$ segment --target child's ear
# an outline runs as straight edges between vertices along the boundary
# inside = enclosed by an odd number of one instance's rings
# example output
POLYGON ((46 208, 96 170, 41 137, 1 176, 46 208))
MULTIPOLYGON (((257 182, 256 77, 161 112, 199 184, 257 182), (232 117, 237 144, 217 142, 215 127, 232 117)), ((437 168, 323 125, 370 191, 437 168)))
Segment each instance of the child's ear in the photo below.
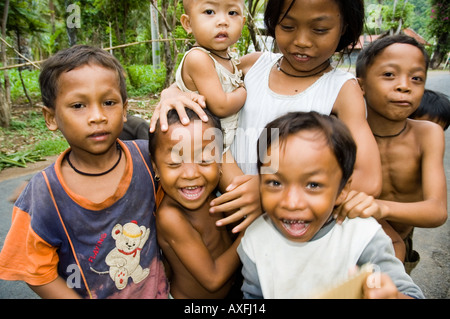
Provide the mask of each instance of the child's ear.
MULTIPOLYGON (((155 178, 158 182, 160 177, 159 172, 155 163, 152 159, 151 161, 152 167, 155 174, 155 178)), ((153 156, 153 154, 150 155, 153 156)))
POLYGON ((128 99, 123 105, 123 121, 126 122, 127 120, 127 115, 128 103, 128 99))
POLYGON ((47 128, 51 131, 55 131, 58 129, 58 125, 55 118, 55 110, 56 109, 44 106, 43 105, 42 110, 43 114, 47 128))
POLYGON ((364 87, 364 81, 363 79, 358 77, 357 80, 360 87, 363 93, 364 94, 365 94, 364 87))
POLYGON ((348 194, 350 190, 351 180, 352 182, 351 178, 350 178, 344 187, 341 191, 337 198, 335 202, 335 206, 338 206, 342 204, 347 197, 348 194))
POLYGON ((180 18, 180 21, 183 27, 188 34, 190 34, 192 31, 192 29, 190 25, 190 19, 188 15, 186 14, 182 14, 180 18))

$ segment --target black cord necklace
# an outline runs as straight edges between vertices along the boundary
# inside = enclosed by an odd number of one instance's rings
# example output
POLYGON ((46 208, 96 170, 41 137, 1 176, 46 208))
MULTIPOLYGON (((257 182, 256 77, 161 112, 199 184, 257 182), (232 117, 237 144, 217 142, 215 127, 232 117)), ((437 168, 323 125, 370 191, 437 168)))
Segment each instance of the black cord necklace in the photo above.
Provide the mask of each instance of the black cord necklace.
POLYGON ((384 136, 375 134, 374 132, 373 134, 374 136, 380 138, 391 138, 396 137, 400 135, 406 130, 407 125, 406 121, 405 124, 403 128, 397 133, 392 135, 386 135, 384 136))
POLYGON ((76 173, 86 176, 91 176, 95 177, 102 176, 107 174, 116 168, 120 161, 122 156, 122 150, 119 144, 117 143, 116 142, 116 146, 119 151, 119 157, 116 163, 111 168, 104 172, 100 173, 89 173, 83 172, 75 168, 73 164, 71 162, 69 158, 70 153, 71 151, 68 152, 65 157, 69 165, 76 173))
MULTIPOLYGON (((281 56, 279 60, 278 58, 277 65, 277 69, 282 72, 286 75, 292 77, 299 78, 303 78, 312 77, 321 73, 326 70, 329 66, 330 64, 329 60, 326 61, 322 64, 317 67, 319 67, 323 65, 325 66, 315 73, 307 75, 296 75, 289 73, 281 68, 281 60, 282 60, 284 56, 281 56)), ((289 64, 290 64, 288 60, 286 60, 289 64)))
POLYGON ((212 54, 224 60, 230 61, 233 58, 228 54, 230 53, 227 53, 227 57, 220 56, 220 55, 214 52, 210 49, 204 47, 198 46, 193 46, 193 48, 195 47, 199 47, 203 48, 207 50, 212 54))

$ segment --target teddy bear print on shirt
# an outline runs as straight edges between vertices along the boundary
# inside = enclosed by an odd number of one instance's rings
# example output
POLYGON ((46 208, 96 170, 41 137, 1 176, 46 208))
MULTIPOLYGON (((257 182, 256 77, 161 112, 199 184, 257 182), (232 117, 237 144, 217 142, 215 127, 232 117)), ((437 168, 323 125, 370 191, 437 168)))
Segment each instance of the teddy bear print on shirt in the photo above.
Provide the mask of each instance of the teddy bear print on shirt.
MULTIPOLYGON (((142 249, 149 237, 150 229, 143 226, 138 226, 136 220, 123 225, 117 224, 112 228, 112 236, 115 240, 116 246, 113 250, 108 253, 105 260, 106 264, 110 267, 109 274, 111 278, 115 283, 117 289, 122 290, 127 286, 128 280, 131 277, 134 283, 139 283, 149 275, 149 268, 143 269, 140 265, 140 254, 142 249)), ((91 268, 93 272, 100 273, 91 268)))

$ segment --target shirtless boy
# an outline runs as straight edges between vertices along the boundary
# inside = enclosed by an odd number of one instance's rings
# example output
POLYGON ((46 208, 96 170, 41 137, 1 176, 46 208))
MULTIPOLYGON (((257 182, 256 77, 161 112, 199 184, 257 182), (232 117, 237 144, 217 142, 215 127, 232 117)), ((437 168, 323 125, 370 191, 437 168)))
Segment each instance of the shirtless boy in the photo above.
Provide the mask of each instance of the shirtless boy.
POLYGON ((383 223, 388 234, 399 235, 406 245, 406 254, 404 253, 405 245, 395 245, 397 256, 404 261, 408 271, 408 264, 418 262, 419 256, 412 249, 412 235, 414 227, 432 228, 442 225, 447 220, 447 198, 446 181, 443 160, 445 146, 443 130, 436 123, 408 119, 409 115, 419 107, 423 95, 428 65, 428 57, 421 45, 412 38, 404 35, 397 35, 380 38, 362 51, 357 61, 356 72, 367 103, 369 125, 376 139, 380 152, 383 176, 382 192, 377 200, 382 207, 381 216, 373 216, 383 223))

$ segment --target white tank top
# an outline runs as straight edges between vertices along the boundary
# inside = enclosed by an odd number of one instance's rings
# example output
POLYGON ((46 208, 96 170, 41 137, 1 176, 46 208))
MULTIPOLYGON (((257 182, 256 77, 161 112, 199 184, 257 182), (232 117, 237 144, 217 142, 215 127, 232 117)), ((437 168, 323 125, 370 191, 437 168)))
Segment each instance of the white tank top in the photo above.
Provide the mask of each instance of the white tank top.
POLYGON ((264 52, 247 73, 244 80, 247 91, 247 97, 246 102, 239 114, 239 124, 231 150, 236 161, 245 174, 257 175, 257 141, 261 132, 266 125, 273 120, 289 112, 300 111, 306 112, 315 111, 319 113, 327 115, 331 114, 335 101, 344 83, 351 79, 356 79, 351 73, 336 69, 324 74, 314 83, 304 91, 296 95, 281 95, 274 92, 269 88, 269 75, 272 68, 281 55, 268 52, 264 52))

